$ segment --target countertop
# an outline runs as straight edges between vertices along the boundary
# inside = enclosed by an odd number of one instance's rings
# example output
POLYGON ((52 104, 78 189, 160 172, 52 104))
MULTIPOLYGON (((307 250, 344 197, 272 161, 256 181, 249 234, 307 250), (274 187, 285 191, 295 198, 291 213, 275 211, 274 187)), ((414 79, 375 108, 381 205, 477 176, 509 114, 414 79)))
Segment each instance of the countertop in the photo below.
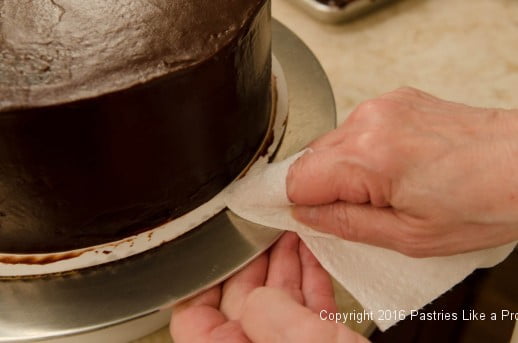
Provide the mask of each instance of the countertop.
MULTIPOLYGON (((343 121, 355 106, 363 101, 402 86, 412 86, 446 99, 465 103, 475 106, 509 108, 518 108, 518 1, 510 0, 400 0, 365 17, 339 25, 326 25, 315 21, 288 0, 273 0, 273 16, 283 23, 303 39, 318 57, 330 79, 335 94, 339 122, 343 121)), ((136 343, 160 343, 171 342, 167 327, 153 334, 136 341, 136 343)), ((342 305, 355 306, 354 302, 346 292, 340 291, 338 297, 342 305)))

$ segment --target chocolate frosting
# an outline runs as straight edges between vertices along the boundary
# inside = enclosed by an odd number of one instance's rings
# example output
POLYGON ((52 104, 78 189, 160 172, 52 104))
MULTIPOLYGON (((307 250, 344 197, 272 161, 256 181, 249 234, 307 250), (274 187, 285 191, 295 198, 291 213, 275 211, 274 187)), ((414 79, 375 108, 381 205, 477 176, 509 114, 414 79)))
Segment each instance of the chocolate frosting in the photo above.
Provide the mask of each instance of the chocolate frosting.
POLYGON ((134 86, 164 75, 192 67, 212 57, 225 46, 232 42, 266 0, 87 0, 2 0, 0 7, 0 111, 11 108, 32 107, 68 102, 134 86))
POLYGON ((264 137, 269 120, 271 67, 269 2, 265 0, 88 0, 3 0, 0 6, 0 252, 23 253, 63 251, 117 240, 146 230, 187 212, 209 199, 235 178, 251 159, 264 137))

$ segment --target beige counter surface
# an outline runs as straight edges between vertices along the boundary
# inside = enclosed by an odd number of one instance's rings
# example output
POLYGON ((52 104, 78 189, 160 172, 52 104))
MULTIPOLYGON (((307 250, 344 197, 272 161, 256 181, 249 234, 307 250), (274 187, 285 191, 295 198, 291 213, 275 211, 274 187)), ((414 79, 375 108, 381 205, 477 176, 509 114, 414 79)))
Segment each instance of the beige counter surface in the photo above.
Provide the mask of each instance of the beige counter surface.
MULTIPOLYGON (((302 38, 318 57, 330 79, 336 98, 339 122, 343 121, 347 115, 358 103, 401 86, 413 86, 449 100, 462 102, 476 106, 518 108, 518 1, 512 0, 402 0, 364 18, 343 25, 325 25, 315 21, 286 0, 272 0, 274 16, 302 38)), ((171 342, 166 328, 136 342, 140 343, 160 343, 171 342)), ((340 301, 345 304, 351 301, 347 295, 341 294, 340 301)))
POLYGON ((355 22, 337 26, 323 25, 311 20, 285 0, 273 0, 273 14, 303 39, 319 58, 331 81, 336 97, 339 119, 343 120, 350 111, 360 102, 401 86, 413 86, 447 99, 480 106, 518 107, 518 2, 511 0, 408 0, 400 1, 385 9, 355 22))

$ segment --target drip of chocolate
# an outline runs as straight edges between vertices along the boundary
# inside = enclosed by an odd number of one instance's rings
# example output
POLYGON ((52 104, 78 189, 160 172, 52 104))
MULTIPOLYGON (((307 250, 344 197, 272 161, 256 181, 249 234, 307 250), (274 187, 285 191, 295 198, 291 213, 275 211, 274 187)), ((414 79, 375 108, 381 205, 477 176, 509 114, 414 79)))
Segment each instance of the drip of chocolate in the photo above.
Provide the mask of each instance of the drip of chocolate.
POLYGON ((65 0, 4 0, 0 6, 0 253, 34 253, 64 251, 118 240, 152 228, 181 215, 207 201, 236 177, 252 158, 266 133, 270 110, 271 57, 270 6, 267 0, 110 0, 83 1, 65 0))

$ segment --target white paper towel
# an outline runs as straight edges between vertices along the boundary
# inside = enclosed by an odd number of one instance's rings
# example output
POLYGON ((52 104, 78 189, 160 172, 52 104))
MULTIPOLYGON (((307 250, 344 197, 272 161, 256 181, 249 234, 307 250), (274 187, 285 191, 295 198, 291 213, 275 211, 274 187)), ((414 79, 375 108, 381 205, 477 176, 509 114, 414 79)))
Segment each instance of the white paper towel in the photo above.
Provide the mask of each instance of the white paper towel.
POLYGON ((236 214, 250 221, 269 227, 297 232, 305 243, 328 272, 363 305, 381 330, 385 330, 400 320, 399 313, 408 314, 421 308, 448 290, 478 268, 492 267, 505 259, 513 251, 516 242, 501 247, 447 257, 421 258, 411 258, 390 250, 342 240, 334 236, 316 231, 298 222, 291 217, 290 205, 286 192, 286 178, 289 167, 304 151, 282 162, 270 164, 258 163, 240 180, 230 187, 226 196, 226 204, 236 214))

